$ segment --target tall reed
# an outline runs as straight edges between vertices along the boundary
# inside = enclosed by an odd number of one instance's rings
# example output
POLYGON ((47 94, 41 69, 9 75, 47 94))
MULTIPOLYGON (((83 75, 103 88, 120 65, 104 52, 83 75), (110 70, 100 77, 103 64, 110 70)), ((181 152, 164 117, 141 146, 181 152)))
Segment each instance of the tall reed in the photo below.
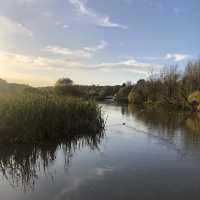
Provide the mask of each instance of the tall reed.
POLYGON ((89 134, 101 134, 104 129, 104 121, 102 116, 101 109, 95 102, 91 101, 83 101, 79 99, 56 96, 34 94, 12 95, 6 94, 8 95, 0 95, 0 142, 21 143, 25 143, 29 142, 34 143, 52 140, 61 140, 80 135, 89 134))

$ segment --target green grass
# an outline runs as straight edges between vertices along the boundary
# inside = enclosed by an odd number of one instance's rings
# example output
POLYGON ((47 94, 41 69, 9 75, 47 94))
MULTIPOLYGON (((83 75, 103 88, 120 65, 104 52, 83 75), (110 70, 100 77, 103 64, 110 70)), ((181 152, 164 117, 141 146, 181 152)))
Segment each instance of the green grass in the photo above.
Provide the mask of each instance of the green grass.
POLYGON ((104 121, 102 117, 101 109, 95 102, 89 101, 83 101, 79 99, 70 98, 46 95, 32 94, 15 95, 9 94, 5 95, 0 95, 0 142, 17 143, 38 143, 48 141, 60 141, 69 138, 86 134, 88 135, 97 134, 101 134, 104 129, 104 121))

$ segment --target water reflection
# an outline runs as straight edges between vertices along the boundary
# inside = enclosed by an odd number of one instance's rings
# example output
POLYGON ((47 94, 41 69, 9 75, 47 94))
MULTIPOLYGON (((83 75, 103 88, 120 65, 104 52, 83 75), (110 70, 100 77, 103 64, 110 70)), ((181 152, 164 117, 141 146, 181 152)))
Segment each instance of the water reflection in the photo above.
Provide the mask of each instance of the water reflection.
POLYGON ((103 105, 103 109, 108 116, 106 131, 106 138, 104 133, 96 135, 78 136, 59 143, 36 145, 24 145, 0 146, 0 180, 0 199, 10 200, 11 199, 23 200, 32 199, 53 199, 57 200, 66 199, 75 199, 79 200, 84 199, 90 200, 97 199, 184 199, 187 194, 187 199, 199 196, 200 172, 199 173, 200 157, 200 142, 199 115, 189 115, 178 113, 167 113, 159 110, 155 111, 147 111, 129 106, 103 105), (9 188, 8 183, 13 186, 9 188))
POLYGON ((36 181, 40 178, 40 175, 48 175, 48 174, 52 176, 52 174, 48 173, 49 168, 56 162, 57 153, 62 149, 65 157, 65 166, 66 168, 70 165, 71 159, 74 153, 78 150, 87 146, 88 147, 93 150, 98 149, 101 142, 104 137, 104 132, 97 135, 76 136, 75 138, 69 138, 68 140, 61 143, 34 145, 0 145, 0 175, 2 175, 1 179, 5 179, 9 184, 11 186, 16 189, 17 188, 26 192, 34 190, 36 181))
POLYGON ((189 150, 199 152, 200 150, 200 114, 194 114, 192 115, 188 113, 182 113, 168 112, 161 110, 145 110, 129 105, 127 108, 123 107, 121 113, 127 115, 125 116, 130 116, 134 117, 134 120, 138 120, 143 123, 146 128, 148 129, 146 133, 152 136, 157 137, 161 139, 161 141, 167 142, 169 144, 174 144, 178 150, 189 150))
POLYGON ((191 130, 195 132, 200 133, 200 113, 196 113, 198 114, 194 114, 187 118, 186 121, 186 127, 191 130))

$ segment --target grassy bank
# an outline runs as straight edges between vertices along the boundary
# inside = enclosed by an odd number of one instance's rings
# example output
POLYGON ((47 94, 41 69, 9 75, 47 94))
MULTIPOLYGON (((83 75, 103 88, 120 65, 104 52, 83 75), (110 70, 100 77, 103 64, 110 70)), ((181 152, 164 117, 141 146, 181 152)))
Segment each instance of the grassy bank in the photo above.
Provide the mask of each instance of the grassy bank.
POLYGON ((38 143, 48 141, 58 141, 69 138, 86 134, 99 134, 103 131, 104 127, 104 119, 103 121, 101 110, 95 102, 89 101, 83 101, 78 99, 46 95, 33 94, 13 95, 0 95, 0 142, 17 143, 38 143))

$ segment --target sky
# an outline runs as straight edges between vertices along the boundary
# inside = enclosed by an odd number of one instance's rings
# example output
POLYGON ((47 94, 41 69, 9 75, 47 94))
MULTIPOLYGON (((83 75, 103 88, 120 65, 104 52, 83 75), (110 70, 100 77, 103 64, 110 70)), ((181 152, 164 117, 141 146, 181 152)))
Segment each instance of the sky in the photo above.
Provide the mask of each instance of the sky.
POLYGON ((200 58, 200 0, 5 0, 1 0, 0 4, 0 77, 10 82, 24 83, 35 86, 42 86, 53 85, 58 78, 69 77, 77 84, 91 84, 110 85, 121 84, 127 81, 135 82, 142 78, 147 78, 152 71, 155 73, 170 65, 178 65, 182 71, 188 61, 200 58))

